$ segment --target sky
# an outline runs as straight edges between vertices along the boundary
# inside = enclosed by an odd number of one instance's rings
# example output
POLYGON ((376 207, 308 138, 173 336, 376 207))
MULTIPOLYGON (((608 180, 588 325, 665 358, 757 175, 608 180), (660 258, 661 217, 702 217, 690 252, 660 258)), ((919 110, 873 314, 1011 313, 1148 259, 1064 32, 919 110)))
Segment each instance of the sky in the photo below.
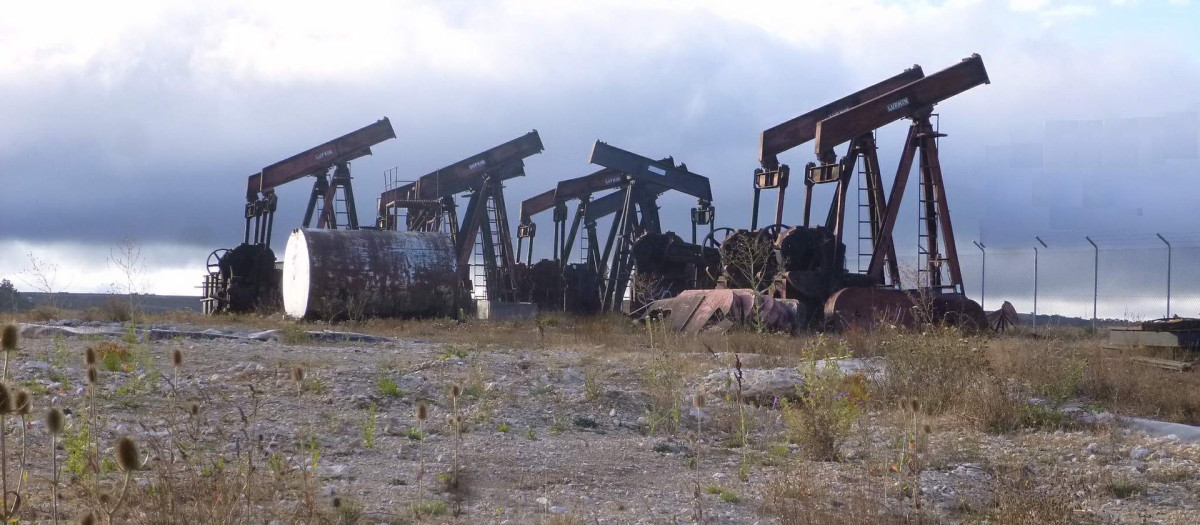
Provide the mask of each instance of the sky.
MULTIPOLYGON (((1194 240, 1200 138, 1200 4, 1183 0, 1084 2, 1049 0, 977 1, 681 1, 651 0, 347 1, 309 6, 279 1, 115 1, 105 2, 4 2, 0 44, 0 277, 32 290, 30 255, 54 269, 55 288, 78 292, 121 289, 118 242, 131 238, 141 249, 139 292, 196 295, 206 258, 216 248, 231 248, 242 241, 245 178, 260 168, 387 116, 398 134, 352 165, 361 222, 372 223, 373 200, 384 188, 383 171, 395 167, 411 179, 537 128, 547 149, 526 161, 526 176, 506 185, 508 208, 564 179, 592 172, 586 157, 596 139, 651 157, 671 156, 713 182, 718 226, 747 227, 760 131, 920 63, 927 75, 979 52, 992 82, 940 103, 941 157, 959 246, 978 240, 989 246, 1031 249, 1034 235, 1079 245, 1085 235, 1103 239, 1152 239, 1156 231, 1194 240)), ((303 179, 280 188, 274 247, 281 254, 289 230, 299 225, 311 183, 303 179)), ((901 121, 878 131, 884 173, 894 170, 907 124, 901 121)), ((661 200, 666 227, 687 232, 691 199, 670 195, 661 200)), ((896 233, 900 247, 915 244, 915 197, 896 233)), ((795 168, 814 159, 810 144, 780 156, 795 168)), ((803 201, 794 190, 784 222, 799 222, 803 201)), ((539 251, 549 252, 549 239, 539 239, 539 251)))

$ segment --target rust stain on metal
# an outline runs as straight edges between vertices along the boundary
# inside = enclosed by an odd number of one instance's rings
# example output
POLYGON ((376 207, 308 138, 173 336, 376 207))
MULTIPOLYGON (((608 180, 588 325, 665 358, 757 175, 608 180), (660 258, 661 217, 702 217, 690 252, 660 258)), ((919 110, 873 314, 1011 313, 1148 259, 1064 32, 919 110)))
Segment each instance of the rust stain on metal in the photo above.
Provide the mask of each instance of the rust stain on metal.
POLYGON ((449 234, 430 232, 401 232, 366 230, 322 230, 296 229, 290 237, 284 259, 283 294, 285 310, 289 316, 303 318, 451 316, 464 304, 462 283, 457 271, 454 246, 449 234))

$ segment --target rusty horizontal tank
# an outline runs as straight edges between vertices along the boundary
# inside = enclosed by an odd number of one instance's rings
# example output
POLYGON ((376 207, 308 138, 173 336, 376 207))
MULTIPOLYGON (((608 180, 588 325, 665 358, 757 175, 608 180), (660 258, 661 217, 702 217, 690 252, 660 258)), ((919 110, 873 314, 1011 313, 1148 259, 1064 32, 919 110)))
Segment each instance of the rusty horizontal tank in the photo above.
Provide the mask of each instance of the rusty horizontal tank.
POLYGON ((426 232, 355 230, 295 229, 289 238, 284 255, 282 294, 286 315, 296 318, 336 319, 375 317, 410 317, 453 316, 466 303, 462 296, 463 287, 457 268, 454 246, 450 234, 426 232))

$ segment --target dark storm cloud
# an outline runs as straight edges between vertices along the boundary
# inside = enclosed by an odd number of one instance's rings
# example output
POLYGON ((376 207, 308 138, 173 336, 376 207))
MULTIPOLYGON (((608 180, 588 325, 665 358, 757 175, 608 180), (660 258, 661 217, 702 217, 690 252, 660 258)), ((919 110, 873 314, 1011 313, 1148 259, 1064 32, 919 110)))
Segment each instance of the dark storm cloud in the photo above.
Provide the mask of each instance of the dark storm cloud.
MULTIPOLYGON (((750 23, 755 16, 727 18, 699 9, 608 6, 565 21, 537 12, 455 3, 434 7, 446 27, 412 28, 370 43, 389 52, 375 58, 274 55, 252 45, 294 46, 291 40, 245 43, 265 32, 232 9, 189 14, 161 27, 142 30, 86 65, 0 81, 0 109, 9 119, 0 133, 0 174, 10 189, 0 200, 1 240, 109 245, 127 235, 148 243, 192 246, 199 255, 241 242, 245 178, 262 167, 388 115, 399 136, 353 164, 361 221, 369 224, 384 169, 396 166, 410 179, 536 128, 547 151, 527 160, 527 176, 508 184, 509 209, 561 179, 591 172, 586 156, 596 138, 650 157, 669 155, 712 180, 720 225, 747 227, 760 131, 919 62, 930 74, 975 51, 983 55, 993 82, 942 103, 942 160, 960 245, 977 238, 998 245, 1024 245, 1037 233, 1060 230, 1156 231, 1189 221, 1198 171, 1196 161, 1199 62, 1168 37, 1131 39, 1116 32, 1099 41, 1039 18, 994 6, 863 10, 860 35, 832 29, 821 16, 750 23)), ((279 251, 288 228, 299 225, 310 182, 298 181, 281 188, 275 243, 279 251)), ((878 133, 885 178, 891 180, 905 130, 901 122, 878 133)), ((661 200, 667 227, 684 232, 691 199, 670 195, 661 200)), ((915 245, 916 207, 907 207, 897 229, 902 251, 915 245)), ((794 182, 785 221, 800 222, 799 180, 794 182)), ((796 169, 813 158, 810 144, 782 156, 796 169)), ((816 199, 818 218, 831 195, 822 189, 816 199)))
MULTIPOLYGON (((5 204, 6 238, 107 244, 128 235, 148 243, 168 242, 215 248, 240 241, 245 177, 263 166, 385 116, 390 116, 399 138, 374 147, 375 155, 354 163, 361 219, 369 223, 372 200, 382 189, 382 170, 396 165, 410 179, 537 127, 548 150, 527 161, 527 176, 509 184, 509 201, 518 201, 563 179, 596 170, 586 162, 592 141, 599 139, 654 157, 670 155, 710 178, 723 195, 746 192, 746 179, 756 160, 757 133, 771 117, 804 107, 804 103, 768 101, 745 86, 769 73, 764 67, 790 72, 809 70, 840 76, 841 68, 830 59, 806 55, 745 28, 734 27, 717 40, 702 40, 653 56, 606 63, 604 71, 559 72, 546 83, 483 82, 437 71, 419 71, 361 80, 351 86, 327 83, 276 85, 247 81, 237 95, 201 90, 185 56, 176 51, 149 58, 110 86, 89 83, 93 70, 20 96, 29 106, 19 146, 0 150, 6 176, 17 180, 23 197, 5 204), (741 60, 742 49, 754 49, 755 60, 741 60)), ((283 231, 298 224, 311 183, 302 179, 281 189, 277 224, 283 231)), ((730 215, 746 216, 746 206, 731 200, 730 215)), ((718 20, 706 19, 696 30, 715 32, 718 20)), ((789 82, 818 79, 788 72, 789 82)), ((587 69, 587 57, 580 57, 579 68, 587 69)))

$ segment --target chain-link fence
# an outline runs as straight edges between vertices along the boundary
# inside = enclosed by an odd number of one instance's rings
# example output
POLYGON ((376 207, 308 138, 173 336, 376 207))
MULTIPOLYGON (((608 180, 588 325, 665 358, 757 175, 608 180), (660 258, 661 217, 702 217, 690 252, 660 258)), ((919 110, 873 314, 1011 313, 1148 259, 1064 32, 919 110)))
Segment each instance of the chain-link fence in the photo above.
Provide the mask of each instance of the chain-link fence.
POLYGON ((959 254, 968 296, 978 301, 989 311, 998 309, 1004 301, 1010 301, 1021 314, 1056 315, 1086 319, 1146 320, 1169 316, 1200 317, 1200 234, 1151 235, 1111 237, 1093 235, 1038 237, 1025 246, 1001 245, 997 243, 959 244, 959 254))

